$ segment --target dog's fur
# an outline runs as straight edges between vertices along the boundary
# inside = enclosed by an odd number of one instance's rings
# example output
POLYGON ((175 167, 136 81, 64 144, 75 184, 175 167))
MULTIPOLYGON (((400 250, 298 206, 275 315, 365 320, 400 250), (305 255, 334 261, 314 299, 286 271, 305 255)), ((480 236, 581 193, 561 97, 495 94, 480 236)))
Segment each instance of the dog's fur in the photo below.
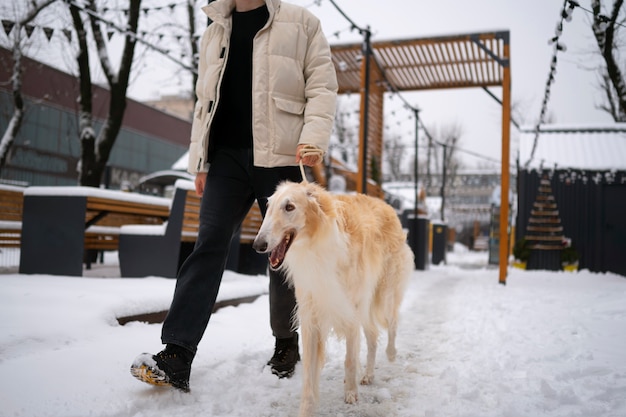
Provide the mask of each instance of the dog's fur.
POLYGON ((313 414, 318 400, 320 374, 324 361, 326 340, 331 330, 346 340, 344 393, 346 403, 357 402, 357 369, 359 365, 360 335, 362 326, 367 342, 367 365, 360 384, 369 384, 373 378, 379 326, 388 330, 387 358, 392 362, 396 355, 395 342, 399 309, 407 282, 413 268, 413 253, 406 243, 406 235, 394 210, 382 200, 364 195, 332 195, 316 184, 284 182, 279 185, 269 201, 267 213, 253 245, 258 252, 269 253, 270 265, 273 269, 286 268, 289 282, 294 286, 297 302, 297 314, 302 336, 303 386, 299 417, 307 417, 313 414))

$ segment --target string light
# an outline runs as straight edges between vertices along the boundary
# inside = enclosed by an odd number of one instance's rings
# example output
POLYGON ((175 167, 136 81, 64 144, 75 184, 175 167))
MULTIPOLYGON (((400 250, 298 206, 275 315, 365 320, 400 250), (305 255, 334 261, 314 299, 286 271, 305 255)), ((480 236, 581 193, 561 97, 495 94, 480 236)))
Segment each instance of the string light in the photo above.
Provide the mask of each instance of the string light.
POLYGON ((555 32, 555 36, 547 42, 554 45, 549 74, 546 84, 545 91, 539 118, 534 130, 534 137, 533 144, 530 156, 528 160, 525 164, 525 168, 527 168, 533 159, 536 149, 540 132, 540 127, 544 122, 547 110, 550 94, 552 84, 555 78, 557 63, 557 56, 560 51, 566 51, 566 46, 559 41, 563 30, 563 21, 571 21, 574 8, 579 6, 577 2, 570 0, 565 0, 560 15, 555 32))
POLYGON ((301 6, 308 9, 315 5, 316 6, 321 6, 321 0, 314 0, 313 2, 305 6, 301 6))
POLYGON ((585 12, 595 16, 595 18, 606 25, 610 24, 609 23, 613 23, 614 25, 626 28, 626 25, 617 21, 613 22, 611 22, 610 18, 602 14, 594 15, 594 12, 582 6, 578 3, 574 1, 570 0, 568 0, 571 6, 573 7, 577 7, 584 11, 585 12))
POLYGON ((93 17, 94 19, 98 20, 119 33, 123 34, 130 37, 136 41, 161 54, 170 60, 179 65, 183 68, 193 73, 197 73, 197 69, 193 66, 190 66, 169 54, 169 50, 164 49, 145 40, 136 33, 125 29, 99 15, 93 11, 71 0, 64 0, 70 5, 74 6, 93 17))
MULTIPOLYGON (((138 31, 138 34, 123 29, 99 15, 81 5, 74 1, 66 0, 68 4, 72 4, 83 11, 89 14, 107 26, 106 32, 109 40, 115 32, 133 37, 138 41, 162 54, 187 69, 195 72, 195 69, 189 67, 179 61, 175 58, 169 55, 170 50, 162 49, 146 40, 145 37, 157 37, 160 41, 165 37, 170 37, 180 41, 183 37, 180 35, 163 34, 144 31, 138 31)), ((54 31, 62 30, 69 42, 71 39, 71 32, 66 29, 58 29, 32 25, 26 29, 29 37, 35 28, 40 28, 45 32, 49 41, 54 31)), ((392 92, 390 99, 397 95, 404 104, 403 108, 414 112, 416 109, 408 103, 405 99, 390 83, 383 72, 387 89, 392 92)), ((147 7, 143 7, 139 10, 144 13, 161 11, 167 9, 172 10, 176 7, 187 4, 184 2, 179 2, 161 6, 147 7)), ((364 31, 359 27, 340 10, 338 9, 351 24, 350 26, 342 30, 335 32, 334 35, 339 39, 339 34, 348 30, 353 30, 364 31)), ((467 153, 476 157, 495 162, 498 161, 483 155, 462 149, 457 147, 459 151, 467 153)), ((127 13, 129 9, 113 8, 104 8, 100 12, 122 12, 127 13)), ((419 126, 430 140, 433 140, 422 120, 419 120, 419 126)), ((8 35, 12 27, 11 22, 3 19, 2 21, 5 31, 8 35)), ((322 0, 316 0, 304 7, 309 8, 315 5, 320 6, 322 0)), ((408 121, 414 117, 411 113, 407 117, 408 121)), ((401 121, 397 120, 396 125, 401 127, 401 121)), ((390 126, 385 124, 385 129, 389 130, 390 126)), ((395 117, 396 113, 392 110, 391 115, 395 117)), ((185 57, 184 52, 180 57, 185 57)), ((200 37, 194 36, 194 40, 200 37)), ((413 133, 409 130, 407 134, 413 133)), ((337 6, 331 1, 336 8, 337 6)), ((351 115, 347 112, 347 116, 351 115)))

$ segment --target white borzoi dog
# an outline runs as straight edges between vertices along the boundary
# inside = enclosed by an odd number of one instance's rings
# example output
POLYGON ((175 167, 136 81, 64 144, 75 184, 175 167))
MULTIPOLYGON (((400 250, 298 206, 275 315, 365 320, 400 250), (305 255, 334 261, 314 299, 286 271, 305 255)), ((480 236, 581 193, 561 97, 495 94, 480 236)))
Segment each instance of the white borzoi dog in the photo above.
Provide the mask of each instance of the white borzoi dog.
POLYGON ((360 335, 362 326, 367 342, 367 364, 360 384, 370 384, 373 379, 379 326, 388 330, 387 357, 392 362, 396 355, 395 342, 399 309, 407 283, 413 267, 413 254, 406 242, 406 235, 394 210, 380 199, 363 195, 332 195, 316 184, 285 182, 280 184, 269 200, 267 212, 253 245, 254 249, 261 253, 269 253, 270 267, 274 269, 285 268, 290 282, 294 287, 297 301, 297 316, 302 335, 303 383, 299 417, 312 416, 318 402, 320 373, 324 362, 326 341, 331 330, 346 341, 344 393, 346 403, 356 403, 358 394, 357 373, 359 367, 360 335))

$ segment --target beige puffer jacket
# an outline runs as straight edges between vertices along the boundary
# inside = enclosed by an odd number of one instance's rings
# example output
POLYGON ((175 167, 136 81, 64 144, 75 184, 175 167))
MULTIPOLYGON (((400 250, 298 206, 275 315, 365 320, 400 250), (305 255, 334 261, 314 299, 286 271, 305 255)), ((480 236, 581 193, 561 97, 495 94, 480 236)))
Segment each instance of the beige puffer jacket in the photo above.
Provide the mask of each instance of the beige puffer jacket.
MULTIPOLYGON (((295 165, 295 152, 299 144, 314 145, 326 152, 332 128, 336 105, 337 83, 335 70, 331 60, 330 48, 321 28, 319 20, 306 9, 276 0, 265 0, 269 11, 268 23, 255 35, 253 50, 253 103, 252 120, 254 156, 254 165, 261 167, 271 167, 295 165)), ((201 41, 198 79, 196 87, 197 98, 192 128, 188 170, 192 174, 208 171, 207 154, 210 128, 219 98, 219 88, 228 53, 231 30, 231 15, 235 5, 234 0, 218 0, 204 7, 204 11, 213 22, 206 30, 201 41)))

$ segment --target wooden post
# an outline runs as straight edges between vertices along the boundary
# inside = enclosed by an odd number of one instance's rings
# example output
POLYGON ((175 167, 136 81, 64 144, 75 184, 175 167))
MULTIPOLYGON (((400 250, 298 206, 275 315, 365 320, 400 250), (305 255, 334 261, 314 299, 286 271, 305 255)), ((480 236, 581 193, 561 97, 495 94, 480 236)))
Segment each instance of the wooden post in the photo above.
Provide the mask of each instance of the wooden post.
POLYGON ((501 167, 501 190, 500 213, 499 248, 499 283, 505 285, 506 281, 508 265, 508 248, 509 200, 510 178, 510 129, 511 85, 510 62, 510 47, 507 38, 504 44, 503 80, 502 85, 503 92, 502 103, 502 144, 501 167))
POLYGON ((357 183, 357 192, 382 198, 381 178, 374 175, 374 169, 380 176, 382 172, 382 154, 384 99, 384 75, 375 61, 372 54, 361 63, 361 91, 360 114, 359 147, 358 169, 359 179, 357 183), (371 60, 371 65, 365 65, 365 60, 371 60), (375 180, 377 184, 372 184, 371 179, 375 180))
POLYGON ((360 135, 359 158, 359 165, 360 181, 357 187, 357 192, 367 194, 368 170, 368 151, 369 131, 369 115, 370 83, 371 61, 371 44, 370 39, 371 33, 368 29, 363 32, 364 38, 362 46, 361 81, 361 95, 360 118, 360 135))

